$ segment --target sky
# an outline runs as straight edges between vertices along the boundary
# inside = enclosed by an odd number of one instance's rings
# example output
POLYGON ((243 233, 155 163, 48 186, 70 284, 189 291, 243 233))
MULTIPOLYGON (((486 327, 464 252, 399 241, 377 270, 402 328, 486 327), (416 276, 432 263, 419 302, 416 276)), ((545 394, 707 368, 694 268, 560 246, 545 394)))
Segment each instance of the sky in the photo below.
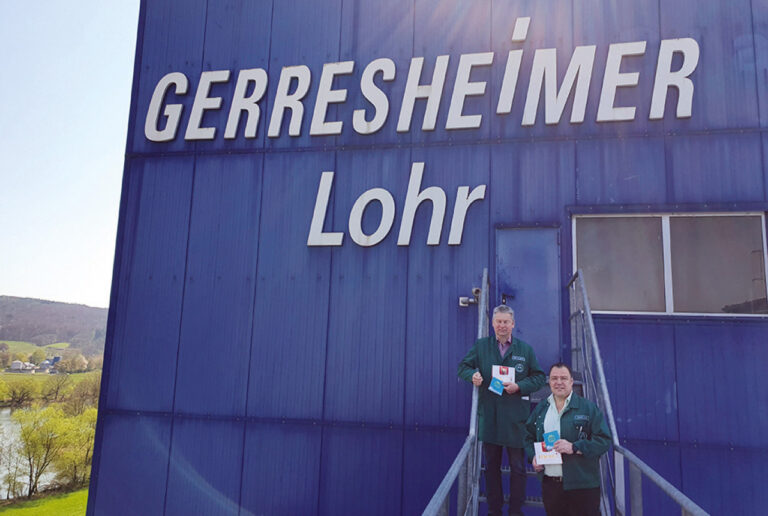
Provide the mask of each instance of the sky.
POLYGON ((129 111, 139 5, 139 0, 78 0, 74 2, 58 0, 0 0, 0 295, 28 297, 108 307, 129 111))

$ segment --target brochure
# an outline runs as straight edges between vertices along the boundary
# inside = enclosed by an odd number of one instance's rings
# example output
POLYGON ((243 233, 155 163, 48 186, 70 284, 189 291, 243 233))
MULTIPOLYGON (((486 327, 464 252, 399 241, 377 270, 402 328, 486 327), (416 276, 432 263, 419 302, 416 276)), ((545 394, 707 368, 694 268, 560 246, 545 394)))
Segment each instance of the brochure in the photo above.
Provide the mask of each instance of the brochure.
POLYGON ((497 378, 503 383, 506 382, 515 382, 515 371, 514 367, 497 365, 492 365, 492 377, 497 378))
POLYGON ((494 376, 491 380, 489 387, 489 390, 494 393, 498 395, 502 395, 504 387, 502 381, 499 379, 495 377, 494 376))
POLYGON ((561 454, 553 450, 551 451, 547 451, 544 442, 534 442, 534 448, 536 461, 538 465, 548 465, 561 464, 563 463, 561 454))
POLYGON ((543 441, 545 445, 547 451, 553 450, 554 443, 560 439, 559 432, 557 430, 543 434, 543 441))

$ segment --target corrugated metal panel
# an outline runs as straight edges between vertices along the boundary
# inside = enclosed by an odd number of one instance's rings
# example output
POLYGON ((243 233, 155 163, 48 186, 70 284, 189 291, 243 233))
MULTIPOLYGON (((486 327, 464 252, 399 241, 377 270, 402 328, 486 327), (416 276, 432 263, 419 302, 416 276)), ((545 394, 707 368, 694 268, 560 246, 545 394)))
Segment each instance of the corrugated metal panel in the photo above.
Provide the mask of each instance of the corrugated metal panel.
POLYGON ((259 231, 259 209, 262 162, 250 156, 214 156, 198 158, 196 162, 184 301, 175 398, 175 411, 186 413, 232 415, 245 415, 256 268, 256 255, 259 231), (199 380, 206 377, 215 379, 216 388, 211 390, 211 383, 199 380))
POLYGON ((662 441, 677 441, 679 437, 675 354, 673 326, 659 321, 633 322, 598 318, 596 322, 596 332, 599 342, 620 439, 644 439, 662 441))
MULTIPOLYGON (((155 0, 143 2, 145 12, 143 50, 135 73, 141 73, 141 80, 134 94, 137 98, 136 107, 137 115, 132 132, 133 152, 166 152, 172 150, 194 150, 194 142, 186 142, 183 137, 194 97, 195 86, 202 67, 203 44, 207 1, 203 0, 180 1, 176 0, 155 0), (144 135, 144 122, 152 95, 158 81, 169 72, 180 72, 185 74, 191 83, 186 95, 177 96, 169 91, 169 101, 184 106, 178 133, 180 136, 172 142, 162 143, 154 143, 147 140, 144 135)), ((165 127, 165 117, 161 116, 159 124, 161 128, 165 127)))
POLYGON ((680 203, 743 202, 763 200, 763 167, 760 140, 758 134, 740 134, 738 135, 706 135, 684 136, 667 139, 668 171, 672 184, 673 200, 680 203))
POLYGON ((107 391, 107 407, 137 410, 169 411, 172 407, 179 334, 192 186, 192 158, 183 157, 132 161, 130 169, 131 182, 140 185, 141 193, 130 213, 131 220, 128 225, 134 233, 125 235, 126 241, 123 270, 126 275, 121 280, 120 311, 117 316, 113 355, 110 365, 110 381, 107 391))
MULTIPOLYGON (((768 201, 768 168, 763 163, 763 192, 764 192, 762 200, 764 201, 768 201)), ((768 135, 762 135, 762 148, 764 157, 768 152, 768 135)))
MULTIPOLYGON (((486 199, 471 206, 467 217, 461 246, 446 246, 453 206, 453 202, 448 203, 440 247, 425 246, 432 209, 426 204, 417 211, 409 250, 408 271, 406 354, 405 420, 407 425, 450 426, 464 426, 468 423, 470 385, 456 380, 457 364, 475 341, 477 313, 475 308, 458 308, 458 297, 471 295, 471 287, 480 285, 483 264, 489 262, 487 237, 489 209, 486 199)), ((437 185, 445 191, 448 199, 454 200, 459 185, 475 186, 488 183, 489 152, 487 147, 474 146, 413 149, 413 160, 426 162, 422 188, 437 185)))
POLYGON ((246 426, 245 453, 243 464, 243 476, 241 492, 242 514, 266 515, 279 514, 316 514, 320 483, 321 427, 312 425, 270 424, 255 424, 251 423, 246 426))
POLYGON ((320 476, 320 492, 318 514, 330 516, 341 514, 359 514, 387 516, 400 513, 401 509, 403 435, 401 430, 356 427, 352 428, 336 427, 325 427, 323 434, 321 471, 320 476))
MULTIPOLYGON (((460 0, 420 0, 415 2, 413 48, 414 56, 424 56, 421 84, 431 82, 437 56, 449 54, 450 58, 440 103, 435 131, 421 132, 427 100, 416 100, 411 127, 412 140, 428 142, 445 141, 470 141, 486 137, 490 134, 491 98, 491 86, 486 83, 486 96, 466 96, 463 111, 464 115, 482 115, 481 128, 461 131, 445 129, 458 66, 459 54, 491 51, 491 0, 468 2, 460 0)), ((490 66, 478 66, 473 68, 470 80, 488 82, 491 78, 490 66)))
POLYGON ((755 69, 757 86, 760 122, 762 128, 768 127, 768 1, 764 0, 752 0, 751 5, 752 25, 754 33, 755 59, 755 69))
POLYGON ((173 422, 170 464, 168 472, 168 482, 165 509, 165 514, 206 515, 238 514, 244 435, 244 422, 197 419, 177 419, 173 422))
MULTIPOLYGON (((313 86, 319 82, 323 63, 338 62, 341 15, 341 0, 331 0, 320 2, 312 0, 282 0, 274 3, 271 44, 270 49, 270 82, 268 92, 268 99, 274 99, 282 68, 288 66, 305 65, 311 69, 313 86)), ((266 147, 272 149, 294 148, 311 146, 318 147, 334 144, 335 136, 309 136, 312 112, 317 95, 317 87, 311 87, 304 99, 304 111, 301 126, 301 136, 295 137, 288 136, 289 119, 287 112, 284 116, 279 138, 267 138, 266 147)), ((330 106, 328 112, 328 120, 335 120, 336 106, 330 106)), ((273 106, 270 100, 267 114, 271 120, 273 106)))
POLYGON ((492 119, 491 134, 492 138, 530 138, 534 136, 543 136, 550 137, 576 134, 579 130, 569 124, 572 108, 572 98, 568 101, 559 125, 545 126, 543 94, 540 98, 535 125, 526 128, 521 125, 529 84, 530 72, 536 49, 557 48, 557 73, 559 85, 567 69, 573 52, 573 3, 556 0, 521 0, 516 2, 494 1, 492 8, 492 47, 496 54, 492 84, 489 90, 491 94, 493 115, 492 119), (523 49, 521 68, 511 113, 502 115, 495 114, 509 50, 523 49), (525 43, 515 43, 511 41, 514 28, 514 22, 517 17, 532 17, 525 43))
POLYGON ((155 515, 163 514, 163 507, 166 485, 170 437, 170 418, 142 417, 130 415, 101 415, 104 433, 108 438, 103 440, 99 460, 99 472, 97 488, 90 491, 92 514, 108 514, 116 516, 155 515))
POLYGON ((529 144, 497 145, 492 147, 492 176, 489 194, 492 206, 492 224, 550 223, 561 220, 565 215, 564 206, 575 203, 575 148, 573 142, 543 142, 538 144, 529 144))
POLYGON ((667 192, 664 145, 664 138, 625 138, 627 139, 580 141, 576 146, 576 160, 578 172, 577 186, 578 204, 587 205, 661 203, 665 202, 667 192))
MULTIPOLYGON (((269 154, 265 160, 259 246, 258 281, 255 302, 248 403, 248 416, 267 417, 321 418, 323 411, 323 402, 331 257, 331 248, 308 248, 306 241, 317 189, 322 171, 335 169, 334 154, 292 153, 269 154)), ((333 222, 327 221, 326 231, 333 222)))
POLYGON ((337 106, 337 119, 344 122, 342 134, 337 137, 337 144, 372 145, 387 143, 410 143, 412 133, 396 133, 396 127, 413 49, 414 20, 413 2, 382 2, 378 0, 360 0, 345 4, 342 14, 340 61, 355 60, 355 71, 349 78, 337 81, 348 87, 346 103, 337 106), (397 68, 393 81, 383 81, 379 72, 375 84, 388 95, 389 103, 389 113, 383 128, 372 135, 358 135, 354 130, 352 124, 353 110, 366 109, 366 119, 371 120, 373 116, 373 107, 363 96, 360 90, 360 79, 364 69, 371 60, 382 57, 391 59, 397 68))
MULTIPOLYGON (((324 417, 328 420, 401 424, 403 420, 405 343, 406 293, 408 250, 396 245, 402 212, 398 213, 390 233, 381 244, 371 248, 362 248, 352 241, 347 227, 353 203, 365 191, 372 188, 384 188, 392 193, 396 204, 402 206, 406 193, 407 178, 410 168, 410 151, 394 150, 338 152, 332 229, 345 233, 343 246, 333 250, 329 320, 324 417)), ((361 228, 367 235, 375 232, 381 220, 382 211, 380 203, 374 201, 366 210, 361 228)))
MULTIPOLYGON (((765 466, 768 460, 768 450, 755 447, 723 448, 704 446, 682 448, 683 485, 684 491, 712 515, 727 514, 760 514, 768 504, 768 491, 764 488, 761 480, 765 474, 765 466)), ((743 403, 750 403, 745 397, 743 403)))
POLYGON ((585 122, 578 127, 578 135, 595 134, 608 136, 647 133, 661 134, 663 127, 663 122, 649 120, 650 107, 659 49, 659 5, 654 2, 639 2, 635 0, 614 0, 600 3, 599 8, 575 2, 573 16, 574 45, 597 45, 585 122), (646 41, 645 53, 641 56, 627 56, 622 59, 621 73, 639 73, 638 86, 617 88, 614 103, 615 107, 635 107, 635 120, 628 122, 596 122, 607 56, 610 44, 646 41))
POLYGON ((266 114, 267 95, 262 102, 256 139, 244 139, 245 116, 241 115, 237 138, 233 140, 223 139, 223 132, 226 126, 230 107, 240 70, 255 68, 269 69, 270 34, 272 22, 272 0, 227 0, 219 2, 208 2, 205 32, 203 70, 230 70, 229 82, 225 84, 213 84, 210 96, 219 96, 224 99, 221 110, 212 110, 205 113, 203 120, 203 127, 217 127, 217 137, 211 142, 198 142, 198 149, 250 149, 263 147, 268 120, 266 114))
POLYGON ((427 505, 443 477, 450 467, 455 457, 453 454, 445 453, 445 450, 459 450, 464 442, 466 435, 455 431, 448 432, 425 431, 405 431, 404 436, 404 446, 402 476, 403 504, 403 515, 419 515, 427 505))
POLYGON ((688 0, 681 2, 660 2, 660 21, 662 39, 692 37, 700 45, 700 56, 698 65, 691 77, 695 83, 692 111, 696 115, 689 119, 678 120, 674 116, 675 104, 672 100, 677 96, 673 93, 668 93, 664 124, 667 129, 709 130, 729 128, 758 127, 758 113, 752 28, 752 16, 749 0, 738 0, 702 3, 694 0, 688 0))
MULTIPOLYGON (((626 444, 638 457, 655 470, 675 487, 682 489, 681 474, 681 453, 680 446, 676 443, 643 442, 631 441, 626 444)), ((643 477, 642 487, 643 497, 643 513, 656 516, 678 516, 681 512, 680 507, 673 501, 658 487, 646 477, 643 477)), ((625 460, 625 492, 629 497, 629 469, 625 460)))
POLYGON ((768 436, 764 433, 768 426, 768 393, 764 387, 763 377, 765 365, 768 361, 768 350, 765 345, 768 326, 765 322, 751 324, 743 323, 703 323, 680 325, 675 329, 677 371, 681 440, 688 443, 703 443, 730 446, 768 449, 768 436))

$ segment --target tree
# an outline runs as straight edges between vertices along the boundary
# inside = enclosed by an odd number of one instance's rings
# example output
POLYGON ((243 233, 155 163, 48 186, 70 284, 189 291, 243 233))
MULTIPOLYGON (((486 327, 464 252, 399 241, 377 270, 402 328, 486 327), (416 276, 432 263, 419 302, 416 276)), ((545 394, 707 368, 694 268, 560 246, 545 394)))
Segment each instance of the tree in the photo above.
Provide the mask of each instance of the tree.
POLYGON ((28 468, 28 488, 27 497, 29 498, 38 491, 39 479, 48 468, 66 443, 67 438, 66 434, 68 424, 62 410, 57 407, 50 406, 43 408, 35 408, 16 411, 12 417, 20 425, 19 440, 19 450, 28 468))
POLYGON ((19 378, 8 382, 8 394, 7 398, 11 407, 16 408, 29 405, 36 398, 39 393, 39 387, 37 383, 30 378, 19 378))
POLYGON ((0 380, 0 401, 5 401, 9 396, 10 391, 8 386, 6 382, 1 379, 0 380))
POLYGON ((74 387, 66 404, 65 410, 71 415, 78 415, 82 413, 89 407, 97 407, 100 391, 101 373, 90 373, 78 383, 74 387))
POLYGON ((9 351, 9 347, 8 343, 4 342, 0 342, 0 351, 6 352, 9 351))
POLYGON ((26 362, 28 358, 28 354, 27 356, 26 354, 21 352, 18 352, 13 355, 13 359, 14 361, 18 360, 19 361, 26 362))
POLYGON ((12 357, 9 351, 0 351, 0 368, 4 369, 10 367, 12 361, 12 357))
POLYGON ((68 374, 55 374, 48 377, 44 383, 41 390, 41 396, 44 401, 48 403, 54 403, 63 402, 73 388, 72 383, 73 383, 68 374))
POLYGON ((2 482, 5 488, 5 495, 6 499, 21 497, 23 485, 19 480, 22 467, 18 446, 11 443, 10 439, 6 439, 2 428, 0 426, 0 471, 5 473, 2 477, 2 482))
POLYGON ((67 418, 67 430, 65 444, 54 460, 54 465, 57 471, 59 480, 73 488, 84 484, 90 479, 90 473, 97 415, 97 409, 89 408, 79 415, 67 418))
POLYGON ((81 354, 77 354, 70 357, 66 358, 62 360, 56 365, 56 369, 60 371, 72 373, 78 372, 82 372, 86 370, 88 363, 84 356, 81 354))
POLYGON ((38 365, 46 359, 46 353, 42 350, 38 349, 34 351, 29 355, 29 362, 38 365))
POLYGON ((101 370, 103 366, 103 356, 96 355, 94 356, 88 357, 87 362, 88 362, 87 367, 88 371, 101 370))

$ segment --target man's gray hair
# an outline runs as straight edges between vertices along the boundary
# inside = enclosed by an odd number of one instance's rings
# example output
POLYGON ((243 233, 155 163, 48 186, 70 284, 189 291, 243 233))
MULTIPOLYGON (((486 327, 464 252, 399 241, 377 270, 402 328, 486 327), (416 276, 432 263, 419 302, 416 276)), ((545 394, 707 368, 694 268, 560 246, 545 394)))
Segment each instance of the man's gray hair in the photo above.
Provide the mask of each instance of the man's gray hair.
POLYGON ((493 313, 492 316, 495 316, 497 314, 507 314, 511 315, 513 322, 515 318, 514 310, 509 307, 509 306, 503 304, 497 306, 493 309, 493 313))

